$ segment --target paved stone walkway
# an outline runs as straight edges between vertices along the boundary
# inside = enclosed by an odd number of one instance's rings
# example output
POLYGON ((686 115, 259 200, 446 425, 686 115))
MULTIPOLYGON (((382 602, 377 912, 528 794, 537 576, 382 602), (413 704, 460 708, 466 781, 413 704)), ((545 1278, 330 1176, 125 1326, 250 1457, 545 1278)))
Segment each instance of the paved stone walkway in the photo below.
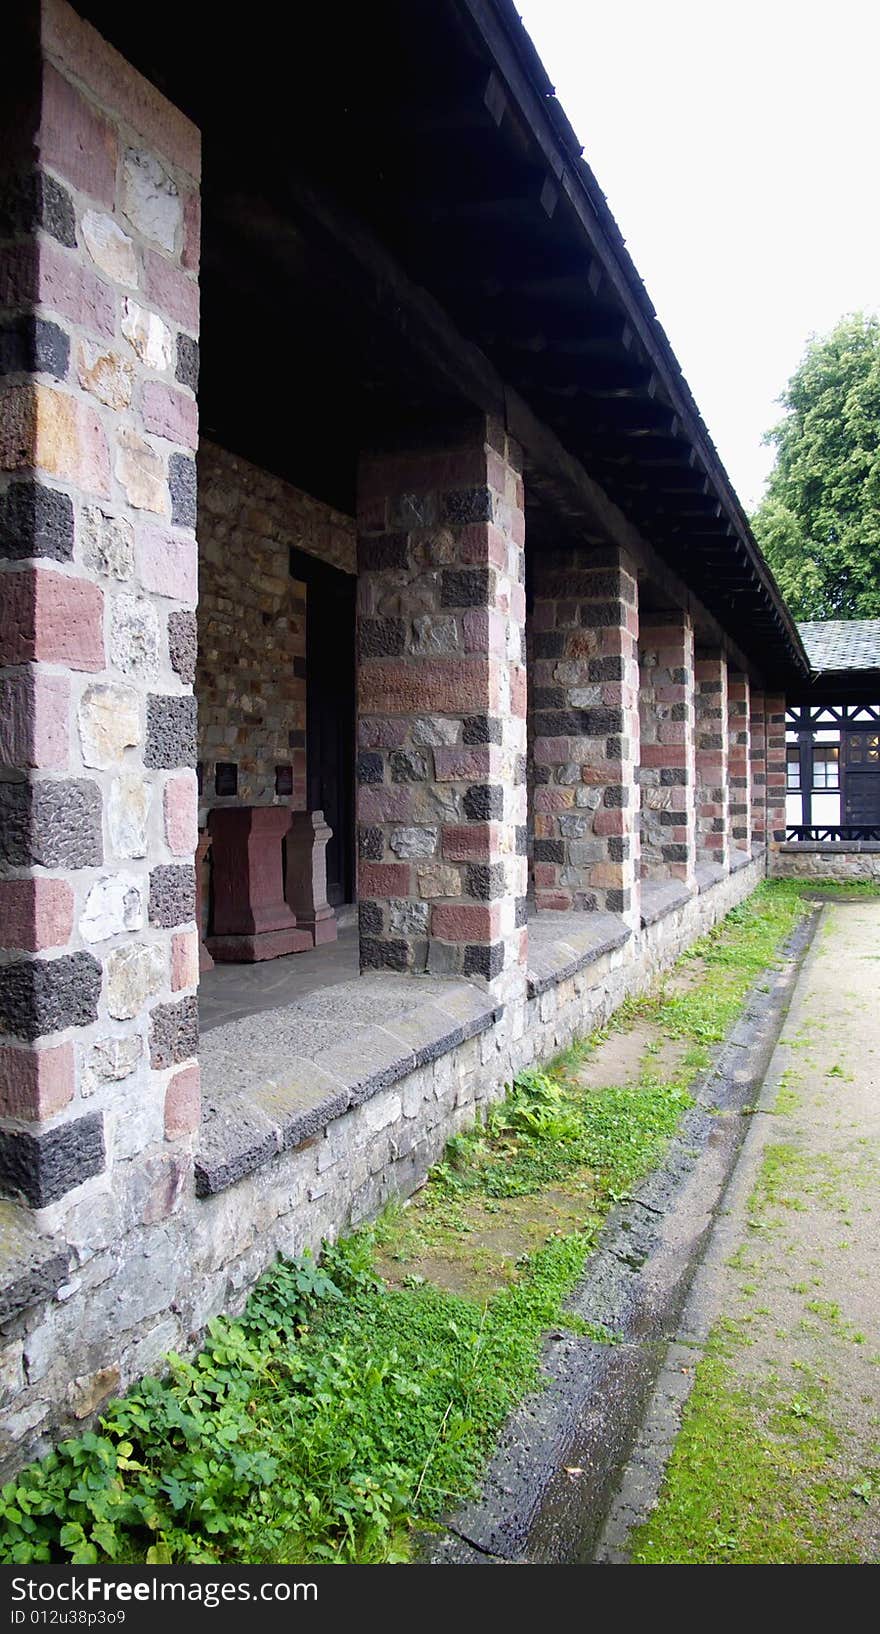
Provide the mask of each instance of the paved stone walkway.
POLYGON ((710 1248, 697 1277, 596 1558, 602 1564, 654 1558, 672 1543, 676 1562, 876 1563, 880 1554, 880 1285, 877 1274, 880 1167, 880 901, 825 906, 710 1248), (724 1464, 722 1415, 734 1401, 738 1421, 749 1427, 737 1469, 724 1464), (718 1398, 717 1445, 713 1447, 712 1394, 704 1387, 713 1358, 722 1365, 734 1393, 718 1398), (743 1471, 752 1455, 756 1472, 753 1492, 743 1471), (679 1458, 665 1477, 669 1455, 677 1444, 679 1458), (703 1387, 691 1395, 697 1370, 703 1387))

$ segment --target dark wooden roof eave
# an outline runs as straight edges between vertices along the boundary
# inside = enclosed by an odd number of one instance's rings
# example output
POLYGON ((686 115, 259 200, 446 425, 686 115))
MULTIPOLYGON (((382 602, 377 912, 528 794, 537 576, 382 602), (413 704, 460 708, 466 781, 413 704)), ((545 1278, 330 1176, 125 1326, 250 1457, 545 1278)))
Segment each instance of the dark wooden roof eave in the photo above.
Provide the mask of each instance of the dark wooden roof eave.
POLYGON ((545 162, 570 203, 582 228, 589 259, 598 261, 620 299, 686 431, 692 448, 693 459, 706 474, 744 558, 742 568, 755 581, 772 609, 773 621, 788 648, 787 661, 776 667, 803 682, 809 674, 809 663, 797 627, 752 534, 748 521, 711 439, 676 358, 595 176, 582 157, 582 150, 512 0, 456 0, 479 33, 522 116, 526 118, 545 162))

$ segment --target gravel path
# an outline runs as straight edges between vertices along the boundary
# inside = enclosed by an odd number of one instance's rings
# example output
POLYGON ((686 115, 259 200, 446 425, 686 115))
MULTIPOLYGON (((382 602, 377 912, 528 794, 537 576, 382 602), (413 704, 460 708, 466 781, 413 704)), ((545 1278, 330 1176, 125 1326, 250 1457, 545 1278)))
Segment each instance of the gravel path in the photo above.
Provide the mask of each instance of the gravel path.
POLYGON ((880 1282, 877 1270, 880 1205, 880 901, 827 905, 805 966, 708 1254, 700 1268, 596 1557, 597 1564, 663 1560, 684 1563, 875 1563, 880 1557, 880 1282), (741 1436, 739 1456, 724 1453, 733 1424, 741 1436))

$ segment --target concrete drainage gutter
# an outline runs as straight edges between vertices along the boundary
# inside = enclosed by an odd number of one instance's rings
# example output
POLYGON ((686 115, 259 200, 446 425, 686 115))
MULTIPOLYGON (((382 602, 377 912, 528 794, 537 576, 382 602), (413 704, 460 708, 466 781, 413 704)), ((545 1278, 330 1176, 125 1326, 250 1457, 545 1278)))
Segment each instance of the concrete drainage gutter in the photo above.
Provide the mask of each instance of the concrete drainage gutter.
POLYGON ((628 1459, 696 1269, 704 1251, 789 1006, 800 967, 813 938, 817 910, 799 923, 786 945, 780 969, 753 986, 735 1026, 693 1091, 695 1098, 661 1163, 607 1220, 584 1277, 568 1304, 572 1312, 620 1337, 611 1345, 561 1332, 549 1336, 543 1362, 547 1387, 525 1399, 504 1428, 478 1498, 447 1520, 445 1530, 426 1539, 422 1559, 428 1564, 591 1564, 610 1504, 628 1459))

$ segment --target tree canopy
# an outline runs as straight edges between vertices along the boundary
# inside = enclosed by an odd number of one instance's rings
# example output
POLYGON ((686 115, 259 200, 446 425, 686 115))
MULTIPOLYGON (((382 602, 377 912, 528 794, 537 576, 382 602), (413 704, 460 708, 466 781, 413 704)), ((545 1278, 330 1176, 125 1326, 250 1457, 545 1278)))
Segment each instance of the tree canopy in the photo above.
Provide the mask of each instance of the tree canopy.
POLYGON ((803 359, 781 397, 785 416, 766 438, 778 451, 765 496, 751 520, 755 534, 796 619, 818 620, 880 617, 880 319, 857 313, 843 318, 828 336, 810 340, 803 359))

